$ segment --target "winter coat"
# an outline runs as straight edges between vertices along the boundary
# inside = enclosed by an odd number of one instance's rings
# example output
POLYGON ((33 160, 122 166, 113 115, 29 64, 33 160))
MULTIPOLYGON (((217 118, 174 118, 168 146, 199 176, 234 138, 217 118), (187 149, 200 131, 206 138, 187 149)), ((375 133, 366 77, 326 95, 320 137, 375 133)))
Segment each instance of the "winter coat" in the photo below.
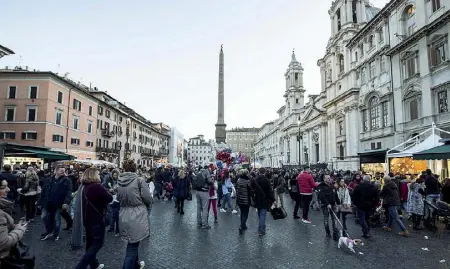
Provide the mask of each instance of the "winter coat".
POLYGON ((408 201, 407 212, 411 214, 422 215, 420 216, 424 215, 424 206, 423 195, 425 194, 423 185, 418 183, 412 183, 410 184, 414 184, 411 191, 410 189, 410 198, 408 201))
POLYGON ((391 181, 384 185, 380 195, 383 199, 383 205, 392 206, 399 206, 401 205, 400 200, 398 188, 398 186, 395 182, 391 181))
POLYGON ((312 195, 314 189, 317 186, 312 175, 306 172, 300 173, 297 179, 299 187, 299 190, 300 194, 305 195, 312 195))
POLYGON ((335 206, 335 205, 339 203, 339 199, 335 188, 323 182, 318 185, 317 189, 318 195, 318 199, 321 205, 321 206, 325 207, 329 205, 335 206))
POLYGON ((237 180, 236 185, 236 202, 238 205, 242 205, 249 206, 251 202, 250 199, 250 195, 252 191, 251 187, 251 183, 247 175, 243 175, 237 180))
POLYGON ((278 194, 282 194, 284 192, 284 188, 285 182, 284 178, 280 177, 278 177, 274 179, 274 191, 278 194))
POLYGON ((37 175, 31 175, 26 178, 26 181, 22 191, 20 192, 26 196, 30 196, 37 195, 38 193, 39 181, 39 177, 38 179, 37 175))
POLYGON ((178 199, 186 199, 188 195, 189 189, 189 183, 187 177, 183 178, 179 178, 175 179, 174 184, 174 190, 173 195, 178 199))
POLYGON ((351 200, 348 188, 346 186, 344 187, 339 187, 336 191, 338 196, 340 206, 341 205, 351 205, 351 200))
POLYGON ((0 202, 0 262, 1 264, 1 259, 9 255, 10 249, 18 243, 22 238, 26 230, 26 226, 15 225, 12 217, 5 211, 10 211, 14 204, 6 199, 1 199, 0 202))
POLYGON ((121 239, 129 243, 134 243, 139 242, 149 236, 148 212, 147 209, 151 202, 151 197, 149 189, 144 179, 138 177, 137 173, 125 172, 120 175, 118 181, 118 185, 116 190, 117 198, 120 203, 119 223, 121 239))
POLYGON ((254 190, 255 194, 255 207, 259 209, 269 209, 274 202, 275 201, 274 194, 272 190, 270 185, 270 181, 263 175, 261 175, 251 182, 251 188, 254 190))
POLYGON ((378 202, 378 191, 376 187, 369 182, 364 182, 362 183, 357 185, 353 191, 352 200, 354 205, 358 208, 362 210, 367 210, 375 208, 378 202))
POLYGON ((104 218, 106 214, 107 206, 113 199, 112 195, 108 191, 105 187, 100 184, 96 183, 92 183, 88 184, 83 184, 84 186, 83 192, 81 197, 82 201, 83 224, 85 228, 94 226, 100 224, 104 222, 104 218))
POLYGON ((44 208, 52 207, 57 208, 61 208, 63 204, 69 205, 72 197, 72 185, 69 178, 65 177, 65 176, 57 178, 56 179, 54 175, 48 178, 47 178, 42 189, 40 199, 38 204, 39 204, 44 208))

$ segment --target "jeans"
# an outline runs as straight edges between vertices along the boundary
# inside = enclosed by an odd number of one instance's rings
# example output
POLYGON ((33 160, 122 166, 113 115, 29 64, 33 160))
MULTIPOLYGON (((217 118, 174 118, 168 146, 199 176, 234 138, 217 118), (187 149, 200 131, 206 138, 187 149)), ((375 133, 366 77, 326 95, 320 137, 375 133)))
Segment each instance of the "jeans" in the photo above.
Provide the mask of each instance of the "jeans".
POLYGON ((208 226, 208 213, 207 208, 209 200, 209 192, 198 191, 196 192, 197 204, 197 224, 200 226, 208 226))
POLYGON ((344 212, 340 212, 340 210, 337 214, 337 217, 341 220, 344 232, 345 231, 347 230, 346 219, 347 221, 347 214, 349 213, 344 212))
POLYGON ((393 222, 395 221, 399 226, 402 231, 405 231, 406 229, 406 228, 403 223, 400 219, 398 213, 398 207, 396 206, 390 206, 388 207, 389 213, 389 220, 387 224, 388 227, 392 227, 393 222))
POLYGON ((309 213, 310 204, 312 200, 312 194, 310 195, 301 195, 302 211, 303 209, 302 216, 303 214, 303 219, 308 220, 308 211, 309 213))
MULTIPOLYGON (((440 195, 438 194, 428 194, 430 195, 426 195, 426 201, 433 203, 440 201, 440 195)), ((425 203, 425 217, 428 218, 432 218, 432 215, 433 209, 431 208, 425 203)))
POLYGON ((177 198, 176 201, 177 210, 181 213, 182 212, 184 212, 184 200, 186 199, 177 198))
POLYGON ((69 211, 68 210, 64 210, 64 209, 60 211, 61 216, 66 222, 67 228, 71 228, 73 225, 73 221, 71 216, 69 212, 67 212, 69 211))
POLYGON ((258 232, 264 234, 266 230, 266 215, 267 209, 265 208, 259 208, 258 210, 257 208, 259 222, 258 227, 258 232))
POLYGON ((231 210, 233 210, 231 198, 231 193, 226 193, 228 194, 224 194, 223 196, 222 209, 225 209, 225 206, 228 205, 228 209, 231 210))
POLYGON ((54 236, 58 236, 60 231, 61 221, 61 216, 60 211, 61 211, 58 207, 57 209, 53 208, 43 208, 42 211, 41 217, 44 223, 47 235, 53 233, 54 236))
POLYGON ((36 204, 37 195, 32 195, 28 196, 22 196, 21 199, 22 200, 23 198, 26 210, 26 220, 34 219, 36 212, 36 207, 35 202, 36 204))
POLYGON ((97 254, 102 247, 104 243, 105 231, 105 222, 100 224, 85 228, 86 232, 86 251, 84 255, 76 267, 76 269, 86 269, 89 265, 91 269, 92 268, 96 268, 100 265, 96 257, 97 254))
POLYGON ((140 268, 140 263, 138 254, 139 250, 139 243, 141 242, 137 242, 133 243, 128 243, 127 245, 125 257, 122 269, 136 269, 140 268))
POLYGON ((360 224, 362 228, 362 231, 364 235, 368 235, 370 231, 369 223, 370 211, 367 209, 363 209, 357 208, 357 216, 358 214, 360 224))
POLYGON ((117 235, 119 232, 119 217, 120 207, 118 206, 112 206, 111 204, 111 221, 109 231, 112 232, 114 231, 117 235))
POLYGON ((324 227, 326 231, 327 235, 331 235, 330 234, 329 220, 331 216, 331 218, 333 234, 336 235, 337 235, 338 230, 336 227, 336 219, 335 217, 337 210, 336 206, 332 206, 331 210, 327 207, 322 207, 323 219, 324 227), (332 211, 333 211, 333 213, 329 212, 332 211))
POLYGON ((152 205, 153 205, 151 202, 147 208, 148 216, 148 220, 149 226, 150 228, 151 219, 152 205))
POLYGON ((241 214, 240 219, 241 224, 240 225, 240 229, 245 230, 247 229, 247 227, 246 223, 248 218, 250 206, 248 205, 238 205, 240 209, 241 214))

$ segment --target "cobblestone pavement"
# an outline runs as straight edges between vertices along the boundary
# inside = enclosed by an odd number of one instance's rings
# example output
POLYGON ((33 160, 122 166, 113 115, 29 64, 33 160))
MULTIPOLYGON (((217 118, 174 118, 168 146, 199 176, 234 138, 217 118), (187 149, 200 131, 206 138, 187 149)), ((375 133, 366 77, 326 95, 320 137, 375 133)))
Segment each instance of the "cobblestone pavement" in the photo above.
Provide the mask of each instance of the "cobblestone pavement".
MULTIPOLYGON (((255 210, 251 209, 248 225, 249 229, 245 235, 238 235, 239 215, 228 213, 219 213, 219 224, 213 226, 211 230, 201 230, 196 227, 196 201, 187 201, 184 217, 177 214, 172 203, 156 201, 153 208, 150 239, 143 242, 140 248, 140 258, 146 262, 146 268, 215 268, 343 268, 450 268, 450 255, 449 234, 435 238, 432 233, 411 231, 411 236, 406 238, 377 229, 372 231, 373 238, 365 241, 365 245, 357 248, 357 254, 353 254, 345 249, 337 249, 337 244, 333 241, 325 238, 321 213, 315 211, 311 213, 312 226, 293 219, 291 214, 293 205, 286 195, 286 205, 289 215, 287 219, 274 221, 268 216, 266 237, 258 237, 256 233, 257 219, 255 210), (441 264, 442 259, 448 260, 441 264), (429 251, 421 249, 427 247, 429 251)), ((70 234, 62 230, 59 241, 40 241, 39 236, 43 229, 41 220, 30 225, 25 240, 36 253, 36 269, 53 269, 74 268, 84 251, 72 251, 68 246, 70 234)), ((126 244, 111 234, 107 234, 104 247, 98 255, 100 262, 105 264, 107 268, 120 269, 123 261, 126 244)), ((354 224, 353 217, 348 220, 350 235, 357 239, 361 234, 359 226, 354 224)))

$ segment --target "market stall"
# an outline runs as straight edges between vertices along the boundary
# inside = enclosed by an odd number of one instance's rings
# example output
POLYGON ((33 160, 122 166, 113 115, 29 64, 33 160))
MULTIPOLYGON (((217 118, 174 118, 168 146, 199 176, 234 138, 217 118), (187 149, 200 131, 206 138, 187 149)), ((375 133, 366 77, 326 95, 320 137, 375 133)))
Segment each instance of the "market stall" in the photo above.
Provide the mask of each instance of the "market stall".
POLYGON ((437 131, 449 133, 438 128, 434 124, 431 128, 417 135, 395 147, 391 150, 387 151, 386 158, 386 164, 387 172, 391 172, 395 174, 400 174, 407 175, 418 174, 427 169, 429 166, 428 162, 424 160, 413 159, 413 154, 439 146, 444 143, 439 142, 441 139, 441 137, 435 133, 437 131), (422 141, 419 139, 422 137, 428 137, 422 141), (396 152, 392 152, 395 150, 399 150, 403 148, 403 150, 396 152))
POLYGON ((41 147, 28 146, 14 143, 0 143, 0 166, 1 168, 4 164, 8 164, 12 166, 18 166, 22 167, 33 166, 43 169, 47 168, 48 164, 56 161, 63 160, 70 160, 75 158, 70 155, 61 152, 55 151, 50 150, 49 148, 41 147))
POLYGON ((429 168, 436 172, 440 171, 440 177, 441 179, 445 178, 449 176, 448 169, 450 165, 450 140, 446 139, 440 140, 446 144, 426 150, 413 154, 413 159, 416 160, 429 161, 433 161, 431 166, 429 168))
MULTIPOLYGON (((385 173, 387 169, 385 161, 386 161, 386 152, 390 149, 381 149, 377 150, 370 150, 358 153, 358 155, 360 159, 360 170, 366 173, 371 175, 375 175, 377 173, 385 173)), ((395 150, 391 152, 393 153, 397 153, 399 152, 395 150)))

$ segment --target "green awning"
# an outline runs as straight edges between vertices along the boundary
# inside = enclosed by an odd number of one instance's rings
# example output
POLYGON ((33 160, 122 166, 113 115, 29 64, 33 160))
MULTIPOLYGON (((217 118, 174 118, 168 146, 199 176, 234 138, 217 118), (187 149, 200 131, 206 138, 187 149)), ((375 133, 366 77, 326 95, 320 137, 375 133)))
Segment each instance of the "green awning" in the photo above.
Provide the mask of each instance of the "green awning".
POLYGON ((61 152, 51 151, 41 150, 28 148, 12 148, 12 150, 17 150, 15 151, 29 153, 37 156, 35 157, 39 158, 54 160, 71 160, 75 159, 75 157, 61 152))
POLYGON ((439 146, 426 150, 413 154, 413 159, 416 160, 441 160, 450 159, 450 144, 445 144, 440 146, 439 146))

